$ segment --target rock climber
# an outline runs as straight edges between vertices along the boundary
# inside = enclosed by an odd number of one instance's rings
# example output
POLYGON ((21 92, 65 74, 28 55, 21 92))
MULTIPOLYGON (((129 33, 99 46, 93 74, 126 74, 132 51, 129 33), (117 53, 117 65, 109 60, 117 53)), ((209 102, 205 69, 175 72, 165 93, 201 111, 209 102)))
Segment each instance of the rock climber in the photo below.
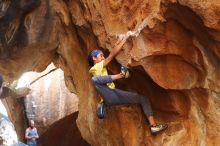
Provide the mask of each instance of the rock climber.
POLYGON ((117 54, 122 48, 123 45, 126 41, 127 37, 124 37, 124 38, 117 41, 115 46, 112 48, 110 53, 106 59, 102 51, 97 49, 90 52, 88 56, 88 62, 91 67, 89 71, 89 72, 92 76, 92 82, 94 85, 97 91, 102 97, 106 105, 110 106, 110 105, 131 104, 140 104, 144 113, 148 120, 150 124, 150 130, 152 134, 158 133, 159 132, 167 128, 169 126, 166 124, 158 124, 154 118, 150 102, 148 98, 149 97, 139 95, 136 93, 125 91, 115 88, 115 84, 112 82, 123 78, 127 78, 126 72, 122 72, 114 75, 108 75, 107 66, 110 62, 117 54))
POLYGON ((35 140, 39 138, 37 130, 35 126, 34 120, 30 120, 29 122, 29 126, 26 130, 25 135, 25 137, 27 141, 27 145, 30 146, 37 146, 37 141, 35 140))

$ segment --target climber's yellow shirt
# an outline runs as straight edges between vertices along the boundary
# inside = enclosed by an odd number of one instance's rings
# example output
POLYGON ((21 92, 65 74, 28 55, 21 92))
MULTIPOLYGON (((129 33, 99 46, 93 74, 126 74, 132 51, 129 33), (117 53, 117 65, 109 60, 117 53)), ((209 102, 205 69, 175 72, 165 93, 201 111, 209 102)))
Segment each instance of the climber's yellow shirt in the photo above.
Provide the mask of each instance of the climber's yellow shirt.
MULTIPOLYGON (((92 67, 91 68, 89 71, 89 73, 93 76, 104 76, 108 75, 108 73, 106 67, 102 67, 104 66, 104 60, 100 61, 102 62, 97 63, 92 67)), ((111 83, 107 83, 107 86, 112 89, 116 88, 115 87, 114 83, 112 81, 111 83)))

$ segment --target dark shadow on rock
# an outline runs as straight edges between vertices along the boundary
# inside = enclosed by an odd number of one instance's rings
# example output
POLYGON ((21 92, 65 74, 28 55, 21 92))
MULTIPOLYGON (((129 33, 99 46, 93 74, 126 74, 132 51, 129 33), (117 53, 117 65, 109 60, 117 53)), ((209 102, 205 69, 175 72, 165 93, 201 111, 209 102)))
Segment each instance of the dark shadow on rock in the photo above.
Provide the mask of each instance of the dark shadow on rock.
POLYGON ((76 120, 78 115, 78 112, 76 112, 56 122, 52 125, 50 127, 44 134, 40 136, 38 143, 39 143, 39 146, 90 146, 81 136, 81 135, 76 124, 76 120))

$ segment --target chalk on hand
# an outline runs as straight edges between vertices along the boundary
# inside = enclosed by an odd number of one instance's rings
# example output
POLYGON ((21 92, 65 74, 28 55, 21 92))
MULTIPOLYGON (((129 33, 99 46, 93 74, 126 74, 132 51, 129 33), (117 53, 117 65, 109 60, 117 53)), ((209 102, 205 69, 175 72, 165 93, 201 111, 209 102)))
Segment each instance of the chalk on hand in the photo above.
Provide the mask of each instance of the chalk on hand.
POLYGON ((131 36, 133 35, 133 32, 132 31, 128 31, 126 35, 131 36))

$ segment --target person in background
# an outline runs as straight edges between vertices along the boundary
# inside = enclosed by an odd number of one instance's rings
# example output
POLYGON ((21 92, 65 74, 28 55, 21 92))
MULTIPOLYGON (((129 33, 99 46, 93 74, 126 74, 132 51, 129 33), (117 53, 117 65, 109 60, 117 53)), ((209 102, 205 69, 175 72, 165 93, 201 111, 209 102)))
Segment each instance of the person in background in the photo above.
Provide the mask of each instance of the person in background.
POLYGON ((35 140, 39 138, 37 130, 35 126, 35 124, 33 120, 30 120, 29 122, 29 126, 26 130, 25 134, 25 138, 27 141, 27 145, 30 146, 37 146, 37 141, 35 140))

